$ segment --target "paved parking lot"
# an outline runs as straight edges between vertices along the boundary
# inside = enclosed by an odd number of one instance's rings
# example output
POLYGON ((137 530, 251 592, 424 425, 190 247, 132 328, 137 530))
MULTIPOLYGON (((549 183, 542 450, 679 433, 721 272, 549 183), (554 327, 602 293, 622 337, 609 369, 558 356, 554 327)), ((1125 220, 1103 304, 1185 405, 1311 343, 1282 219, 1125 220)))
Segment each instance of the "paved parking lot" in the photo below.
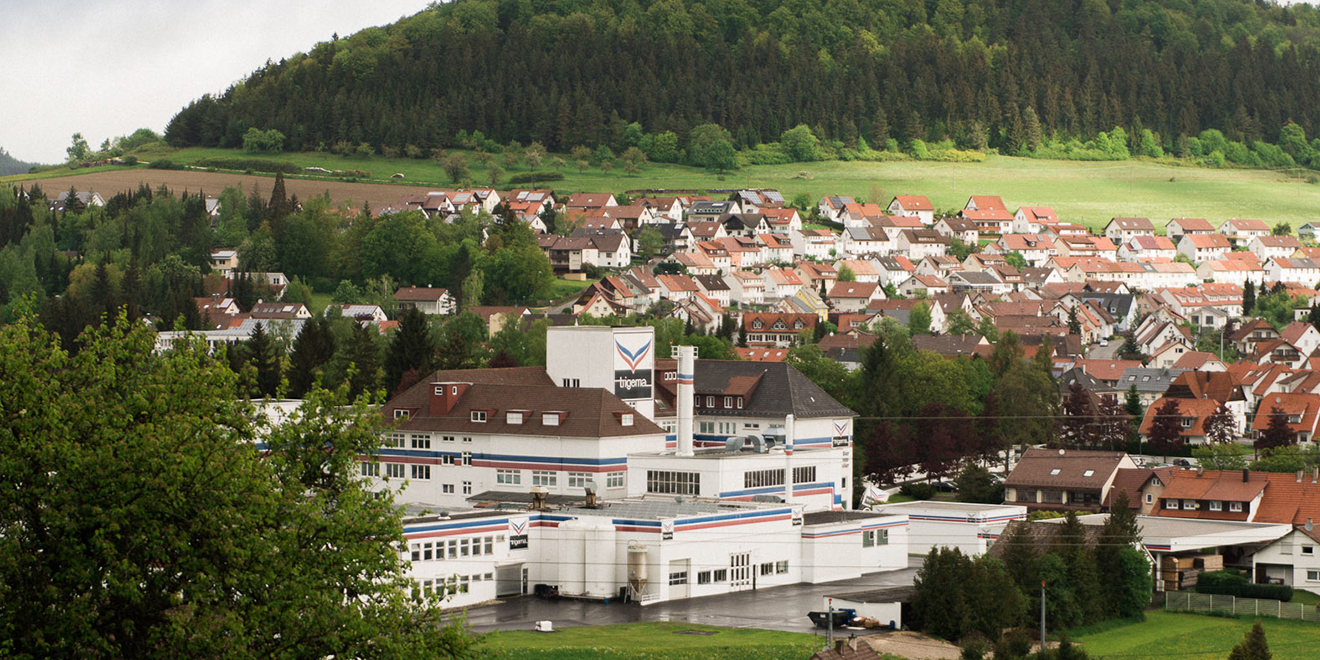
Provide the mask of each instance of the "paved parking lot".
POLYGON ((921 558, 912 557, 907 569, 866 575, 859 579, 817 585, 800 584, 664 603, 643 607, 634 603, 625 603, 543 599, 532 596, 516 598, 500 603, 468 610, 466 614, 469 625, 477 632, 501 630, 531 630, 537 620, 551 620, 556 628, 654 621, 670 621, 729 627, 748 627, 784 631, 809 633, 815 630, 806 614, 820 608, 823 596, 875 589, 882 587, 911 585, 921 558))

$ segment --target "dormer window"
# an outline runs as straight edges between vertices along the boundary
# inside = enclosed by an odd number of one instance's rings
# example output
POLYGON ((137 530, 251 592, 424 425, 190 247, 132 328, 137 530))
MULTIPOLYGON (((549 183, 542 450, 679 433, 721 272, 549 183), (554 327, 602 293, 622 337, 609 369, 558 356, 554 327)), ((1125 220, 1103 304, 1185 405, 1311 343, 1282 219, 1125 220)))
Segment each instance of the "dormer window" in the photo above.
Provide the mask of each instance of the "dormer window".
POLYGON ((487 412, 483 410, 475 410, 470 412, 470 419, 472 422, 483 423, 487 422, 487 412))
POLYGON ((795 322, 794 327, 795 330, 801 330, 804 326, 804 324, 800 320, 795 322))
POLYGON ((633 413, 625 413, 620 416, 620 422, 621 426, 628 427, 633 426, 634 421, 634 417, 633 413))
POLYGON ((762 321, 758 319, 754 321, 752 325, 753 329, 757 329, 758 330, 762 329, 763 325, 762 321))
POLYGON ((560 426, 561 417, 560 413, 556 412, 548 412, 542 414, 542 422, 544 426, 560 426))
POLYGON ((442 385, 434 387, 434 394, 437 396, 445 396, 445 387, 442 385))
POLYGON ((409 410, 400 408, 396 408, 394 411, 394 419, 403 419, 405 420, 410 418, 410 414, 409 410))
POLYGON ((1194 417, 1183 417, 1181 420, 1181 424, 1182 428, 1187 429, 1192 428, 1194 421, 1194 417))
POLYGON ((1230 502, 1229 506, 1230 512, 1239 512, 1243 511, 1241 502, 1230 502))
POLYGON ((714 396, 707 396, 705 406, 708 408, 714 408, 715 406, 714 396))
POLYGON ((744 405, 744 398, 742 397, 737 397, 737 407, 738 409, 742 409, 744 405))
POLYGON ((519 425, 523 423, 524 415, 522 411, 509 411, 506 416, 506 423, 513 425, 519 425))
POLYGON ((733 397, 725 396, 724 399, 724 408, 729 409, 733 408, 733 397))

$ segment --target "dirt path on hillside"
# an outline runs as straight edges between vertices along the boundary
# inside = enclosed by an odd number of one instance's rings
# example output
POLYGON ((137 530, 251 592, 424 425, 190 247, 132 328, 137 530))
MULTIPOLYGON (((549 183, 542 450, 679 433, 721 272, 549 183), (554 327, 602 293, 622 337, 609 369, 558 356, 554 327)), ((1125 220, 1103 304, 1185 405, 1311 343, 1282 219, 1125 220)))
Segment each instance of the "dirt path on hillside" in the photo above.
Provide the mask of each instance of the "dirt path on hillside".
MULTIPOLYGON (((192 193, 202 191, 215 198, 227 186, 241 186, 246 196, 255 187, 264 195, 268 196, 274 184, 274 177, 189 170, 157 170, 142 168, 134 168, 18 182, 25 187, 37 183, 51 197, 72 187, 99 192, 107 200, 118 192, 137 189, 143 182, 154 190, 163 184, 179 194, 185 191, 192 193)), ((286 190, 304 200, 329 192, 333 204, 351 202, 352 206, 360 209, 364 200, 374 209, 396 205, 403 196, 428 191, 428 187, 399 184, 352 183, 331 179, 307 179, 287 178, 285 182, 286 190)))

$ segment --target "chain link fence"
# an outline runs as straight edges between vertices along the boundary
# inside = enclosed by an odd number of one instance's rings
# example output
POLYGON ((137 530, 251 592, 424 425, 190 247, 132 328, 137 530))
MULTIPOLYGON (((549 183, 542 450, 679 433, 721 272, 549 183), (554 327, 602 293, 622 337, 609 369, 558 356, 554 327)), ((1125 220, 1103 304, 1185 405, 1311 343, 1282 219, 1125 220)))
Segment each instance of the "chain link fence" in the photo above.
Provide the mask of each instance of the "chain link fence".
POLYGON ((1204 594, 1192 592, 1171 592, 1165 591, 1164 610, 1174 612, 1219 612, 1230 615, 1243 616, 1269 616, 1285 619, 1320 622, 1320 606, 1316 606, 1265 599, 1241 598, 1229 595, 1204 594))

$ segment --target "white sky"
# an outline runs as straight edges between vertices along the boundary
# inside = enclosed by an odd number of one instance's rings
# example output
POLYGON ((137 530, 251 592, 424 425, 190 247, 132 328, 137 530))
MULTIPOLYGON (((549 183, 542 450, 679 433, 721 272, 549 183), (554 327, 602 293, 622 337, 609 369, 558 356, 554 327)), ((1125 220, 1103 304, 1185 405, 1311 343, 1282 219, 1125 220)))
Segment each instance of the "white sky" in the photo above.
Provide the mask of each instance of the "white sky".
POLYGON ((0 146, 22 161, 49 163, 64 161, 72 133, 81 132, 94 149, 103 141, 145 127, 162 133, 169 120, 188 103, 206 93, 219 93, 266 62, 307 50, 336 33, 343 37, 366 27, 386 24, 425 9, 428 0, 0 0, 0 146))

